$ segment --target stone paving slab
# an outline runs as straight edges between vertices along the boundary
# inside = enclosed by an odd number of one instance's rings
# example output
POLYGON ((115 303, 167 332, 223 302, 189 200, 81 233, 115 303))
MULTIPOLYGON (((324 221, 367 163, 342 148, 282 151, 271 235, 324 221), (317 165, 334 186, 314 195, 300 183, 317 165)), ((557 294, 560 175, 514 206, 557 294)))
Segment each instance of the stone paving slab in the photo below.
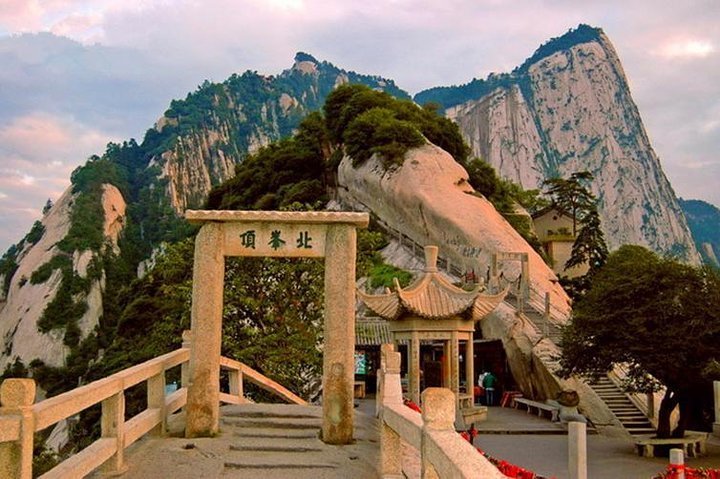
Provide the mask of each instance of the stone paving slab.
MULTIPOLYGON (((256 452, 243 454, 231 449, 249 439, 241 434, 264 434, 262 430, 225 427, 217 438, 144 438, 130 448, 126 454, 130 471, 123 477, 145 479, 169 477, 173 479, 217 478, 308 479, 368 479, 378 477, 379 451, 378 424, 373 414, 375 401, 369 399, 360 402, 360 407, 355 409, 357 443, 346 446, 325 446, 316 436, 300 438, 301 447, 315 448, 319 442, 326 452, 320 453, 314 452, 307 453, 308 458, 320 454, 319 463, 339 466, 336 468, 296 469, 282 467, 280 462, 272 468, 240 468, 225 467, 225 463, 240 463, 237 454, 243 459, 250 457, 258 460, 266 453, 256 452)), ((475 440, 475 444, 494 457, 505 460, 549 477, 567 479, 567 464, 568 438, 566 434, 536 434, 540 425, 558 426, 547 420, 514 409, 491 408, 485 426, 488 432, 497 429, 501 423, 515 434, 494 434, 483 431, 475 440)), ((588 462, 588 477, 592 479, 647 479, 664 470, 668 462, 667 458, 645 458, 638 456, 633 443, 629 440, 590 434, 587 438, 588 462)), ((700 458, 685 458, 689 467, 707 467, 720 468, 720 440, 712 437, 708 442, 708 455, 700 458)), ((406 466, 409 478, 420 477, 419 456, 412 447, 405 446, 403 462, 406 466)), ((310 434, 311 430, 278 430, 270 430, 271 437, 261 438, 272 444, 281 445, 275 434, 295 434, 299 432, 310 434)), ((182 417, 177 415, 174 423, 180 422, 182 417)))
MULTIPOLYGON (((142 479, 168 478, 179 479, 213 478, 234 479, 254 478, 271 479, 312 479, 374 479, 379 477, 379 440, 377 420, 361 410, 355 409, 355 444, 340 446, 325 445, 318 438, 320 424, 321 408, 309 406, 304 407, 280 405, 244 405, 221 407, 222 420, 220 433, 216 438, 145 437, 129 448, 125 454, 129 470, 123 477, 142 479), (255 427, 251 428, 238 427, 245 420, 255 422, 262 418, 272 423, 270 428, 255 427), (299 429, 274 427, 278 421, 297 422, 303 426, 299 429), (251 418, 241 417, 243 407, 250 412, 251 418), (242 450, 243 446, 250 446, 251 450, 242 450)), ((184 422, 183 413, 174 416, 170 422, 170 435, 181 436, 184 422)))

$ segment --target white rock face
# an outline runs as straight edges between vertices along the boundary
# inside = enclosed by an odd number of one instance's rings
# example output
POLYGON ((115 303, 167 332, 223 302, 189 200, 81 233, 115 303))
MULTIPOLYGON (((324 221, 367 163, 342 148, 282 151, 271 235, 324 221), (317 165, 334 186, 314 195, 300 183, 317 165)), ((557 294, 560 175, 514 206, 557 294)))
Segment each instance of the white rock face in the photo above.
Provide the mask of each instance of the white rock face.
MULTIPOLYGON (((372 211, 382 220, 420 244, 438 244, 442 256, 447 257, 462 270, 484 273, 495 252, 520 252, 529 254, 530 286, 541 298, 547 291, 555 308, 565 316, 569 313, 568 296, 558 284, 554 273, 487 200, 475 193, 467 181, 467 172, 445 151, 431 144, 409 151, 402 167, 387 172, 376 158, 372 158, 357 168, 353 168, 351 158, 344 158, 338 168, 339 200, 355 209, 372 211)), ((515 278, 521 272, 518 262, 503 262, 502 267, 506 277, 515 278)))
POLYGON ((231 177, 234 173, 236 159, 226 154, 219 146, 230 141, 229 125, 223 124, 216 130, 204 130, 184 136, 178 138, 175 148, 162 154, 162 177, 167 178, 168 184, 167 190, 171 203, 177 212, 181 212, 190 207, 196 207, 204 201, 213 185, 217 184, 231 177))
POLYGON ((106 238, 111 242, 114 253, 119 255, 118 238, 125 225, 126 209, 126 205, 125 201, 117 187, 106 183, 103 187, 102 203, 105 217, 103 231, 106 238))
POLYGON ((446 114, 457 122, 475 154, 492 164, 502 176, 521 184, 525 189, 540 188, 543 179, 556 176, 567 177, 574 172, 588 170, 596 177, 591 188, 600 201, 600 216, 611 250, 623 244, 639 244, 660 252, 685 252, 685 259, 691 263, 700 263, 700 258, 675 195, 645 132, 638 110, 631 97, 627 81, 616 52, 605 35, 600 33, 599 40, 581 43, 537 61, 529 67, 526 80, 529 89, 520 89, 516 84, 508 88, 501 88, 481 98, 450 108, 446 114))
POLYGON ((32 359, 37 358, 52 366, 62 366, 67 349, 63 344, 63 331, 52 331, 48 334, 41 334, 37 329, 37 323, 48 302, 54 297, 60 284, 61 274, 59 270, 55 270, 46 282, 34 285, 29 282, 33 272, 53 258, 60 250, 54 245, 68 234, 70 223, 70 213, 73 196, 69 188, 54 205, 42 221, 45 228, 45 233, 38 243, 23 251, 18 258, 18 268, 11 281, 7 301, 0 311, 0 336, 3 348, 0 352, 0 370, 5 368, 6 364, 18 356, 27 365, 32 359))
MULTIPOLYGON (((339 167, 340 201, 357 209, 369 210, 381 220, 421 244, 434 244, 440 247, 441 255, 459 263, 464 268, 484 272, 494 252, 526 252, 530 261, 530 281, 535 292, 549 292, 555 311, 561 313, 560 322, 566 321, 569 310, 567 295, 557 284, 554 273, 493 207, 487 200, 475 194, 467 182, 467 173, 449 154, 431 144, 408 152, 402 168, 387 172, 374 157, 356 169, 349 158, 344 158, 339 167), (471 250, 473 255, 462 254, 471 250)), ((581 409, 603 433, 622 435, 622 428, 607 407, 587 385, 575 380, 561 380, 553 374, 555 365, 551 358, 559 354, 559 348, 517 315, 514 308, 504 303, 481 322, 483 337, 501 340, 513 375, 519 387, 529 396, 541 399, 554 397, 563 389, 577 390, 581 398, 581 409)), ((421 270, 417 259, 393 241, 382 254, 387 261, 407 270, 421 270)), ((519 272, 517 263, 502 264, 503 272, 514 277, 519 272)))
MULTIPOLYGON (((45 232, 41 239, 21 252, 17 258, 18 268, 12 279, 6 302, 0 304, 0 340, 2 340, 0 352, 0 371, 17 357, 27 366, 33 359, 39 359, 49 366, 62 366, 69 349, 63 344, 64 330, 53 330, 47 333, 41 333, 36 326, 46 306, 56 297, 63 275, 57 268, 46 282, 34 285, 30 281, 33 272, 59 254, 64 254, 55 245, 66 236, 70 227, 70 217, 74 196, 69 188, 42 220, 45 232)), ((105 215, 104 232, 112 247, 116 249, 118 236, 124 224, 126 204, 119 190, 111 185, 104 185, 102 200, 105 215)), ((85 300, 89 308, 78 322, 82 339, 94 330, 102 313, 102 294, 105 283, 103 277, 92 282, 85 300)), ((88 268, 95 257, 95 251, 74 251, 72 258, 73 269, 80 277, 87 277, 88 268)))

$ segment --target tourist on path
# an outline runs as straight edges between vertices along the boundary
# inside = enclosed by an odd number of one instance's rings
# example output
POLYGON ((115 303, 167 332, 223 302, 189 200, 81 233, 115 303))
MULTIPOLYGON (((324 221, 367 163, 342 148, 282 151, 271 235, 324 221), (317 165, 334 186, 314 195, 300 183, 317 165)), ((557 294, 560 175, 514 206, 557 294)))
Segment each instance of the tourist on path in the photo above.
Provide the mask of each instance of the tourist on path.
POLYGON ((497 379, 490 370, 482 380, 482 386, 484 387, 485 391, 487 406, 493 406, 495 401, 494 402, 495 392, 495 386, 497 382, 497 379))

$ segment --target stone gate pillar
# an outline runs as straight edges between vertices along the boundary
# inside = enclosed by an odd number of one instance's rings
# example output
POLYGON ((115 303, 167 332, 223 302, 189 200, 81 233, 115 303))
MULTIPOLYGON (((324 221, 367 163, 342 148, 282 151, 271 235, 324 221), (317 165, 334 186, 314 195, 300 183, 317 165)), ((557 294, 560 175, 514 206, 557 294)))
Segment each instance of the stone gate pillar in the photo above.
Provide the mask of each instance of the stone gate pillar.
POLYGON ((322 438, 324 442, 331 444, 348 444, 352 442, 353 434, 353 413, 355 322, 355 279, 356 233, 355 228, 347 225, 333 225, 328 228, 325 249, 325 308, 323 374, 323 411, 322 438))
POLYGON ((193 297, 191 313, 191 330, 190 379, 187 402, 186 437, 203 437, 217 434, 219 426, 219 382, 221 347, 224 274, 224 235, 222 223, 211 222, 203 225, 195 240, 193 280, 193 297))

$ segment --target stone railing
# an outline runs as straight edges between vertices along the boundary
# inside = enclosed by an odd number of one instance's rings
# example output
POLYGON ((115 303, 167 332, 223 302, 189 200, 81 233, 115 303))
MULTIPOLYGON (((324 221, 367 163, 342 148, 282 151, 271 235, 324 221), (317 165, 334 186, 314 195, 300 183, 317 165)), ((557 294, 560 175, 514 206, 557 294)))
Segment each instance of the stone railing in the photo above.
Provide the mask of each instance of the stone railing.
POLYGON ((491 478, 503 479, 507 478, 469 443, 454 430, 455 408, 456 400, 451 390, 443 388, 427 388, 422 394, 423 414, 412 410, 403 404, 400 380, 400 353, 394 351, 391 345, 383 345, 383 356, 381 368, 378 372, 378 383, 380 387, 378 405, 378 414, 381 419, 381 473, 383 478, 404 478, 402 464, 402 440, 420 452, 422 478, 491 478))
MULTIPOLYGON (((0 479, 32 479, 33 438, 35 433, 77 414, 97 404, 102 404, 101 437, 91 444, 41 476, 42 479, 81 478, 101 467, 106 475, 120 474, 125 471, 124 450, 147 433, 162 435, 166 433, 168 417, 186 405, 190 351, 189 334, 184 334, 182 348, 150 360, 102 379, 35 404, 35 382, 31 379, 7 379, 0 386, 0 479), (125 420, 125 390, 143 382, 147 383, 147 408, 130 419, 125 420), (181 367, 181 388, 166 395, 166 372, 177 367, 181 367)), ((220 393, 221 402, 236 404, 245 402, 242 383, 246 380, 293 403, 302 404, 306 402, 285 388, 242 363, 223 357, 220 365, 229 372, 229 393, 220 393)))

